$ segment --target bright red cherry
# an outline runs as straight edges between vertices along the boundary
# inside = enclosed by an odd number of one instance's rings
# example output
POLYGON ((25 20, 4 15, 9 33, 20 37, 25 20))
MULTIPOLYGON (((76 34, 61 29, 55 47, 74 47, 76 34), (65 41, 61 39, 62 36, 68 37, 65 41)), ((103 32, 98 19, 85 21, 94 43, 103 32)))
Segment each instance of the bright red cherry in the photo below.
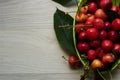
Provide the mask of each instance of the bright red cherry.
POLYGON ((86 32, 80 32, 79 35, 79 40, 83 40, 87 39, 87 35, 86 32))
POLYGON ((104 28, 104 21, 102 19, 98 18, 97 17, 94 21, 94 24, 93 22, 95 29, 96 27, 99 31, 100 30, 104 28))
POLYGON ((115 18, 117 19, 113 20, 112 24, 112 28, 115 30, 120 30, 120 19, 119 18, 115 18))
POLYGON ((108 52, 112 50, 113 46, 113 42, 110 40, 103 40, 102 43, 102 45, 101 45, 104 51, 108 52))
POLYGON ((69 66, 72 68, 79 68, 81 63, 80 62, 78 58, 79 57, 74 56, 70 56, 68 60, 69 66))
POLYGON ((85 53, 89 50, 89 46, 88 43, 84 42, 81 42, 77 44, 77 47, 80 52, 85 53))
POLYGON ((94 13, 97 9, 97 4, 94 2, 92 2, 88 4, 88 11, 92 13, 94 13))
POLYGON ((99 31, 95 28, 89 28, 89 30, 88 28, 86 32, 87 34, 87 38, 90 40, 94 40, 98 38, 99 36, 99 31))
POLYGON ((108 38, 112 41, 116 41, 118 37, 118 33, 116 31, 112 30, 108 32, 108 38))
POLYGON ((105 30, 101 30, 100 33, 100 39, 103 40, 107 39, 107 32, 105 30))
POLYGON ((96 51, 94 50, 89 50, 87 55, 89 60, 94 60, 97 56, 96 51))

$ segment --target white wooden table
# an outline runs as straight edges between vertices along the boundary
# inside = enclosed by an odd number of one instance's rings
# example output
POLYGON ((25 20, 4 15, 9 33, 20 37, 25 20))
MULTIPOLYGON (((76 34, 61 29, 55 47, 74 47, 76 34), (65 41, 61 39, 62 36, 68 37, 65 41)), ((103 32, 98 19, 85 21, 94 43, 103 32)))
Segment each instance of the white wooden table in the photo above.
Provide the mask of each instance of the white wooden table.
MULTIPOLYGON (((56 3, 55 3, 50 0, 0 0, 0 80, 79 80, 80 70, 71 70, 67 64, 61 57, 62 55, 67 56, 63 50, 60 47, 55 36, 53 26, 53 15, 56 9, 56 6, 65 11, 73 11, 75 8, 75 6, 69 8, 60 6, 56 3)), ((115 80, 120 80, 119 73, 118 71, 117 74, 113 76, 115 80)))

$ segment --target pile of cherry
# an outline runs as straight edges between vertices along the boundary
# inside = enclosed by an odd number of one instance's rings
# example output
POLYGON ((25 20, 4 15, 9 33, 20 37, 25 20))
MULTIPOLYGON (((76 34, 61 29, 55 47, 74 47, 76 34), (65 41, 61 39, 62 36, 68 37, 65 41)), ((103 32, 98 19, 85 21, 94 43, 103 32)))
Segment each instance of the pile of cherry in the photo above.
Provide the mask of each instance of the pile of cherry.
MULTIPOLYGON (((106 10, 110 10, 114 11, 119 14, 120 14, 120 7, 113 5, 112 4, 112 0, 100 0, 99 2, 96 0, 92 0, 88 2, 88 4, 80 8, 77 14, 76 15, 76 24, 75 28, 76 32, 76 36, 77 44, 76 42, 77 48, 78 50, 81 55, 85 55, 89 61, 90 63, 91 68, 95 70, 96 69, 102 69, 102 70, 107 68, 108 69, 112 63, 114 63, 119 57, 120 59, 120 32, 120 18, 115 18, 114 20, 110 21, 107 14, 106 15, 106 10)), ((78 60, 78 58, 74 56, 70 56, 69 58, 69 62, 70 66, 74 68, 79 66, 80 62, 76 61, 78 60)))

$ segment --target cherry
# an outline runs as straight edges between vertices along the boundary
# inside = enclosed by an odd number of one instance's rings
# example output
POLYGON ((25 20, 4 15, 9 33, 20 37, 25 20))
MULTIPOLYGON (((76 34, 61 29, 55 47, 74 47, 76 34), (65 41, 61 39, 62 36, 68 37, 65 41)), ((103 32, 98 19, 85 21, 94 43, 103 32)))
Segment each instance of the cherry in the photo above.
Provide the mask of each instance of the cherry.
POLYGON ((108 32, 108 38, 112 41, 116 41, 118 37, 118 33, 116 31, 112 30, 108 32))
POLYGON ((74 56, 70 56, 68 60, 69 66, 72 68, 79 68, 81 63, 80 62, 78 58, 79 57, 74 56))
POLYGON ((83 31, 84 31, 84 24, 82 23, 78 23, 77 25, 76 23, 75 29, 77 33, 79 33, 83 31))
POLYGON ((97 9, 95 13, 95 17, 100 18, 103 20, 106 20, 107 16, 105 12, 104 13, 103 9, 97 9))
POLYGON ((77 44, 77 47, 79 51, 85 53, 89 50, 89 46, 88 43, 84 42, 81 42, 77 44))
POLYGON ((102 59, 102 57, 106 54, 104 53, 98 53, 97 56, 98 58, 102 59))
POLYGON ((83 13, 80 13, 76 15, 76 21, 81 22, 82 22, 86 21, 87 17, 88 16, 83 13))
MULTIPOLYGON (((76 32, 76 46, 80 54, 87 56, 88 61, 89 60, 91 68, 94 70, 98 69, 101 70, 105 70, 111 67, 112 64, 115 60, 117 58, 115 57, 120 55, 120 34, 119 36, 120 28, 120 19, 119 17, 112 20, 112 21, 108 19, 109 15, 107 15, 107 10, 111 10, 117 12, 119 15, 120 13, 120 8, 118 6, 112 5, 112 0, 88 0, 87 3, 89 5, 82 6, 79 10, 79 11, 76 15, 75 20, 76 18, 76 24, 75 28, 76 32), (114 54, 111 53, 113 52, 114 54)), ((72 64, 69 58, 69 63, 71 67, 75 68, 77 64, 77 61, 80 62, 77 56, 77 59, 74 59, 73 57, 73 62, 72 64)))
POLYGON ((100 0, 100 7, 105 10, 108 9, 110 9, 112 5, 112 0, 100 0))
POLYGON ((97 54, 102 53, 104 53, 104 50, 100 47, 99 46, 96 50, 96 52, 97 54))
POLYGON ((108 53, 107 54, 103 56, 102 61, 105 63, 111 63, 115 61, 115 56, 113 54, 109 53, 108 53))
POLYGON ((107 39, 107 32, 105 30, 101 30, 100 33, 100 39, 103 40, 107 39))
POLYGON ((111 23, 108 21, 107 20, 104 24, 104 28, 105 30, 109 30, 111 27, 111 23))
POLYGON ((120 11, 119 10, 119 7, 115 5, 114 4, 111 8, 111 10, 115 11, 116 12, 120 11))
POLYGON ((88 4, 88 11, 92 13, 94 13, 97 9, 97 4, 94 2, 92 2, 88 4))
POLYGON ((94 21, 94 27, 98 29, 99 30, 103 29, 104 27, 104 21, 102 19, 98 18, 97 17, 94 21))
POLYGON ((98 59, 94 59, 91 64, 92 69, 96 70, 97 69, 101 69, 103 65, 101 61, 98 59))
POLYGON ((90 42, 90 46, 93 48, 96 48, 100 46, 100 40, 94 40, 90 42))
POLYGON ((120 30, 120 19, 119 18, 115 18, 117 19, 113 20, 112 24, 112 28, 115 30, 120 30))
POLYGON ((85 28, 86 30, 93 27, 93 21, 87 20, 85 24, 85 28))
POLYGON ((80 12, 86 14, 88 10, 88 6, 84 6, 80 8, 80 12))
POLYGON ((87 35, 86 32, 80 32, 79 36, 79 40, 83 40, 87 39, 87 35))
POLYGON ((113 42, 110 40, 103 40, 101 44, 103 45, 101 45, 104 51, 108 52, 112 50, 113 46, 113 42))
POLYGON ((86 32, 87 34, 87 38, 90 40, 94 40, 98 38, 99 37, 99 33, 97 29, 95 28, 89 28, 89 30, 88 28, 86 32))
POLYGON ((94 50, 89 50, 87 55, 89 60, 94 60, 97 56, 96 51, 94 50))
POLYGON ((90 15, 88 14, 87 22, 88 21, 93 22, 95 18, 95 15, 90 15))
POLYGON ((113 51, 114 52, 118 54, 120 54, 120 44, 114 44, 113 51))

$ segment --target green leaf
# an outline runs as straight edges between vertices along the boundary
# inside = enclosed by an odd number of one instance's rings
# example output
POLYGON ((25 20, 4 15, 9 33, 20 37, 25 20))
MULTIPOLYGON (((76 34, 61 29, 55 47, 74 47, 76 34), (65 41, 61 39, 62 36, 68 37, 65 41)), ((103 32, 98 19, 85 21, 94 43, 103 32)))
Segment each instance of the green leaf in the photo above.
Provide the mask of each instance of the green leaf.
POLYGON ((73 0, 52 0, 62 5, 64 5, 73 0))
POLYGON ((115 63, 112 64, 112 66, 111 71, 112 71, 118 67, 120 63, 120 58, 116 60, 115 63))
POLYGON ((54 28, 56 35, 57 38, 62 48, 64 48, 69 51, 73 53, 76 53, 74 46, 73 39, 72 33, 73 35, 72 27, 73 19, 70 15, 66 14, 64 14, 66 13, 62 11, 58 9, 57 9, 54 15, 54 28))
POLYGON ((108 80, 106 79, 110 78, 110 80, 112 80, 112 75, 110 70, 105 70, 103 71, 97 70, 97 74, 99 74, 103 79, 104 80, 108 80))

